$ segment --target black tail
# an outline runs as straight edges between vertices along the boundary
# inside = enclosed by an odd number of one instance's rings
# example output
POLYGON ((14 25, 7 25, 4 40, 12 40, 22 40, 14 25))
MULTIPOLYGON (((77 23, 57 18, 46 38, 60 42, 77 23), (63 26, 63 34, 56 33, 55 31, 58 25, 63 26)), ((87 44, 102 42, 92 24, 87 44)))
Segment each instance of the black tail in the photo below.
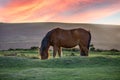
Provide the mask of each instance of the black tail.
POLYGON ((91 40, 91 35, 90 31, 88 32, 89 36, 88 44, 87 48, 89 49, 91 40))

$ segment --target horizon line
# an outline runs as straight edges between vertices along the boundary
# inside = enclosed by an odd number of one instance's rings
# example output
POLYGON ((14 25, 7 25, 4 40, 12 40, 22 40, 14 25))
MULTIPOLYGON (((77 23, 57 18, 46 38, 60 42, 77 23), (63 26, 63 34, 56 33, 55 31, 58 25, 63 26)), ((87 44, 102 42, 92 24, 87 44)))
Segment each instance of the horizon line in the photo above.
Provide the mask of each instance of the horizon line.
POLYGON ((120 24, 114 24, 102 23, 94 23, 90 22, 92 23, 86 22, 0 22, 0 24, 23 24, 36 23, 58 23, 65 24, 63 23, 68 24, 91 24, 104 25, 118 25, 119 27, 120 24))

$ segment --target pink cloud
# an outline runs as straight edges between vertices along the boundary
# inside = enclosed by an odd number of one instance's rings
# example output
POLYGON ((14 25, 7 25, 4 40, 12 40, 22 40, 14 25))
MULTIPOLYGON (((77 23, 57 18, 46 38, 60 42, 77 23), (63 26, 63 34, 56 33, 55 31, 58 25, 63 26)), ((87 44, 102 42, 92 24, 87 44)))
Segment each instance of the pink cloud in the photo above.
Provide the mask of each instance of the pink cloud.
POLYGON ((120 12, 120 8, 119 10, 120 5, 120 1, 116 2, 118 3, 113 4, 100 8, 96 8, 87 10, 83 12, 80 12, 80 11, 77 13, 75 13, 69 16, 61 16, 63 15, 55 17, 53 20, 53 21, 60 22, 60 21, 65 22, 90 22, 95 21, 102 18, 113 15, 114 14, 120 12))
POLYGON ((95 0, 97 1, 93 0, 49 0, 51 1, 45 0, 15 0, 11 0, 11 3, 10 3, 3 8, 1 6, 0 11, 1 13, 2 11, 0 18, 2 22, 35 22, 39 21, 43 22, 48 21, 68 22, 88 22, 99 19, 104 17, 109 16, 120 11, 119 7, 120 1, 115 2, 115 0, 95 0), (105 2, 107 3, 106 6, 98 8, 96 4, 98 4, 102 6, 104 3, 105 2), (91 6, 94 7, 95 5, 95 8, 94 9, 90 8, 91 6), (110 5, 108 4, 109 2, 110 4, 110 5))

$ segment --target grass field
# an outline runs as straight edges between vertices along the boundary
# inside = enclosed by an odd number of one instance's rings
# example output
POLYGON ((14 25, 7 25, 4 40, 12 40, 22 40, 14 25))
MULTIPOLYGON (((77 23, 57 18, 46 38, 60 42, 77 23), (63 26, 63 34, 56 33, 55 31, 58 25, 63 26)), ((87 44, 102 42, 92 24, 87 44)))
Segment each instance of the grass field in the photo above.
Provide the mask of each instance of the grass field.
MULTIPOLYGON (((79 52, 63 51, 64 54, 62 58, 54 58, 56 59, 51 58, 47 60, 43 60, 37 59, 38 55, 38 54, 37 50, 12 50, 10 51, 0 51, 0 80, 120 80, 120 52, 90 52, 90 53, 89 57, 85 57, 79 56, 79 52), (74 56, 71 56, 71 53, 74 53, 74 56), (12 53, 12 57, 11 55, 12 53)), ((49 52, 52 53, 52 51, 49 52)))

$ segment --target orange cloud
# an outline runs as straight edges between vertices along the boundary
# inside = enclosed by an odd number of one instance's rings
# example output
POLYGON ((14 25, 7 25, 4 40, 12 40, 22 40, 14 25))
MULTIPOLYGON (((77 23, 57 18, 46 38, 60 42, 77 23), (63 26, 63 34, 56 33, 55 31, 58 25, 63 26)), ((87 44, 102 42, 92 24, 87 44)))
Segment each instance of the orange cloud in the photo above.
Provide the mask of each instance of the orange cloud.
POLYGON ((49 21, 68 22, 88 22, 102 18, 118 12, 120 11, 119 7, 120 1, 115 2, 115 0, 110 0, 112 1, 106 0, 73 0, 49 0, 51 1, 45 0, 12 0, 8 4, 3 7, 0 7, 0 12, 3 12, 1 13, 0 14, 0 20, 3 22, 44 22, 49 21), (94 7, 93 9, 89 7, 94 7), (104 7, 102 7, 103 5, 104 3, 104 7))

